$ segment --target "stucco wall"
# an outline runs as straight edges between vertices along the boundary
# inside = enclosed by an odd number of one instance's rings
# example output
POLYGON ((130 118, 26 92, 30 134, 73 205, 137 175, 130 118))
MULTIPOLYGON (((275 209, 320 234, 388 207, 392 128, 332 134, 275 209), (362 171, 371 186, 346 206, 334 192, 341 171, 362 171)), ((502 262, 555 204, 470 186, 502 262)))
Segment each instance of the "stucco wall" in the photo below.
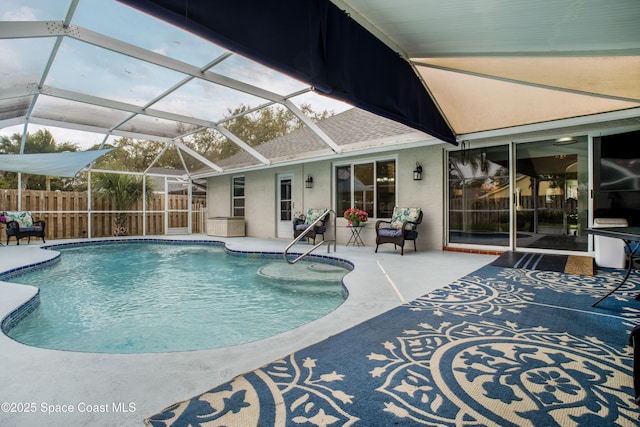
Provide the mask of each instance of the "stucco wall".
POLYGON ((443 149, 439 146, 430 146, 406 150, 399 153, 398 162, 398 181, 398 205, 405 207, 419 207, 423 209, 424 215, 422 223, 418 228, 419 236, 417 243, 419 249, 442 249, 443 231, 444 188, 443 149), (413 172, 417 160, 423 167, 421 181, 413 181, 413 172))
POLYGON ((223 177, 208 178, 207 199, 207 217, 226 216, 231 216, 231 176, 221 176, 223 177))
MULTIPOLYGON (((377 154, 369 154, 365 156, 349 157, 290 166, 273 168, 243 173, 245 177, 246 211, 246 232, 248 236, 264 238, 277 238, 277 178, 279 173, 294 173, 294 212, 304 212, 308 208, 333 208, 333 187, 332 172, 335 162, 354 161, 361 159, 372 159, 397 158, 397 200, 400 207, 421 207, 424 211, 424 219, 418 229, 419 235, 417 243, 419 250, 438 250, 442 248, 443 234, 443 150, 441 146, 428 146, 377 154), (413 181, 413 175, 417 160, 421 163, 423 170, 421 181, 413 181), (305 188, 305 181, 308 174, 313 177, 314 184, 312 189, 305 188)), ((208 188, 208 216, 231 216, 231 176, 209 177, 208 188)), ((337 212, 337 236, 338 245, 346 243, 350 235, 350 230, 346 228, 346 221, 342 217, 342 212, 337 212)), ((375 218, 367 223, 361 234, 367 246, 375 248, 375 218)), ((380 251, 393 251, 393 245, 386 244, 380 247, 380 251)), ((329 239, 332 232, 331 228, 325 238, 329 239)), ((409 249, 414 248, 409 241, 409 249)), ((332 222, 331 227, 336 225, 332 222)))

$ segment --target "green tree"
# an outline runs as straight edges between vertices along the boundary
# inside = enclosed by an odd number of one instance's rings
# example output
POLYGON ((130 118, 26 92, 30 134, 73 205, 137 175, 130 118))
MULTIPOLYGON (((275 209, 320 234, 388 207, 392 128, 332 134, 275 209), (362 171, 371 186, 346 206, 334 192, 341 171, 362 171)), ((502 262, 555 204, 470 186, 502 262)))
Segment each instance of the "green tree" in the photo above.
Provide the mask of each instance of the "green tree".
MULTIPOLYGON (((281 106, 270 106, 248 114, 250 107, 241 105, 233 110, 229 109, 224 122, 224 127, 249 145, 254 147, 303 127, 303 123, 287 109, 281 106)), ((93 167, 94 169, 143 172, 150 166, 167 145, 163 142, 122 137, 104 148, 116 147, 117 149, 97 160, 93 167)), ((211 161, 215 162, 240 152, 241 148, 214 129, 205 129, 188 137, 182 138, 180 142, 211 161)), ((34 153, 68 151, 77 151, 77 147, 72 144, 57 145, 49 130, 42 130, 32 135, 28 134, 24 153, 34 153)), ((155 164, 159 167, 184 170, 183 160, 189 170, 194 170, 203 166, 200 161, 185 153, 180 154, 171 146, 155 164)), ((81 176, 78 180, 57 178, 49 180, 52 190, 86 189, 86 180, 81 176)), ((20 153, 21 135, 15 134, 9 138, 0 137, 0 153, 20 153)), ((38 177, 34 175, 27 177, 23 174, 23 188, 38 189, 47 189, 45 177, 38 177)), ((314 112, 310 105, 303 105, 299 108, 313 121, 318 121, 333 115, 333 111, 314 112)), ((17 174, 5 173, 0 176, 0 184, 5 188, 17 188, 17 174)), ((178 129, 182 133, 187 133, 187 129, 178 129)), ((90 149, 99 149, 98 145, 90 149)))
POLYGON ((114 219, 114 236, 125 236, 129 234, 128 223, 128 215, 127 211, 134 207, 135 204, 144 199, 149 203, 153 198, 153 189, 150 182, 145 180, 140 176, 116 173, 98 173, 93 175, 92 180, 92 188, 94 192, 98 197, 113 201, 116 212, 114 219))
POLYGON ((113 145, 107 145, 103 148, 108 148, 115 147, 117 149, 100 158, 93 166, 98 169, 141 172, 144 171, 153 161, 164 148, 164 143, 146 140, 137 140, 126 137, 122 137, 115 141, 113 145))
MULTIPOLYGON (((23 154, 42 153, 49 153, 71 151, 77 151, 77 145, 70 143, 58 144, 49 130, 38 130, 35 134, 27 133, 23 154)), ((74 188, 75 182, 73 178, 50 177, 40 175, 26 174, 22 174, 22 189, 47 190, 54 190, 69 191, 74 188)), ((22 134, 15 133, 9 137, 0 136, 0 154, 20 154, 22 146, 22 134)), ((0 186, 3 188, 17 188, 18 184, 18 173, 2 171, 0 177, 0 186)))
MULTIPOLYGON (((263 143, 287 134, 292 131, 302 128, 304 125, 290 110, 277 106, 268 107, 249 113, 250 107, 242 105, 233 110, 229 109, 223 125, 225 128, 250 146, 255 147, 263 143)), ((212 129, 207 129, 183 139, 183 143, 214 162, 228 157, 243 150, 220 133, 212 129)), ((314 112, 309 104, 299 107, 312 121, 318 121, 334 115, 332 111, 325 110, 321 112, 314 112)))

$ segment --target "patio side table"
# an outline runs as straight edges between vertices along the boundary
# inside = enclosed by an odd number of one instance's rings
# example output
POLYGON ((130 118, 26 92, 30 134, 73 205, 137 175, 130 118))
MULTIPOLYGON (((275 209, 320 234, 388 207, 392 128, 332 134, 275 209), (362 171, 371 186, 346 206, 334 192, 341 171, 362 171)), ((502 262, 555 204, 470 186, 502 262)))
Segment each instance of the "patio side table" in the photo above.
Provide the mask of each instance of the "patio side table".
POLYGON ((360 234, 362 229, 364 228, 364 225, 352 226, 354 225, 348 225, 347 228, 351 230, 351 236, 348 241, 346 245, 347 246, 351 245, 356 246, 365 246, 360 234))

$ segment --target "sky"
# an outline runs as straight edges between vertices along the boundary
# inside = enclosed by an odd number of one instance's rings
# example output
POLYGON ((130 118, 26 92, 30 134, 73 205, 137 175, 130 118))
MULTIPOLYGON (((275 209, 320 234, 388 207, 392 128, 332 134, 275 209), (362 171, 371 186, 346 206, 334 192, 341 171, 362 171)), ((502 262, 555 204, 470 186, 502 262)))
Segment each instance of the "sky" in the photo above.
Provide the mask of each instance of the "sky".
MULTIPOLYGON (((183 79, 185 75, 65 36, 44 85, 121 102, 143 106, 183 79)), ((135 45, 200 68, 222 55, 225 50, 209 42, 112 0, 80 0, 71 24, 135 45)), ((154 105, 150 108, 183 115, 201 117, 213 121, 219 120, 241 104, 253 107, 264 104, 266 100, 196 79, 154 105)), ((55 40, 51 38, 41 38, 0 40, 0 90, 39 82, 55 40)), ((303 89, 306 85, 237 55, 233 55, 215 67, 214 72, 283 95, 303 89)), ((2 0, 1 21, 60 21, 64 18, 70 0, 2 0)), ((72 102, 40 96, 33 116, 41 115, 67 121, 76 107, 72 102)), ((84 149, 103 141, 104 135, 47 126, 59 143, 72 142, 84 149)), ((312 92, 292 100, 296 105, 310 104, 315 111, 331 110, 338 113, 351 107, 312 92)), ((99 122, 113 125, 130 115, 122 111, 98 107, 83 111, 89 123, 99 122)), ((130 123, 139 130, 152 125, 156 129, 165 126, 168 132, 175 130, 175 123, 139 120, 130 123)), ((24 124, 0 129, 0 135, 6 136, 23 132, 24 124)), ((46 127, 30 124, 27 132, 32 133, 46 127)))

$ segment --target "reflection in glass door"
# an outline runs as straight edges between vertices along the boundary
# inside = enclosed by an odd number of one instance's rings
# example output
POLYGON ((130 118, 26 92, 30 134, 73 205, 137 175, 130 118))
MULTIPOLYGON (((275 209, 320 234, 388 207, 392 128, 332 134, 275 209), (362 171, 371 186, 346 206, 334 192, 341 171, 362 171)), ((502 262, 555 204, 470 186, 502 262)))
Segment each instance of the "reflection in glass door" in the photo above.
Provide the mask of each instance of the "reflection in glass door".
POLYGON ((569 251, 588 251, 587 238, 582 231, 588 224, 588 143, 586 137, 513 144, 515 164, 514 173, 509 145, 454 151, 449 152, 448 244, 493 246, 508 248, 530 248, 569 251))
POLYGON ((516 144, 515 212, 516 218, 516 247, 577 251, 587 251, 587 236, 582 233, 588 217, 588 157, 587 138, 583 137, 516 144))
POLYGON ((449 210, 448 215, 449 232, 448 239, 449 243, 501 246, 506 247, 510 246, 510 197, 509 174, 509 145, 478 149, 455 151, 449 152, 449 210))

